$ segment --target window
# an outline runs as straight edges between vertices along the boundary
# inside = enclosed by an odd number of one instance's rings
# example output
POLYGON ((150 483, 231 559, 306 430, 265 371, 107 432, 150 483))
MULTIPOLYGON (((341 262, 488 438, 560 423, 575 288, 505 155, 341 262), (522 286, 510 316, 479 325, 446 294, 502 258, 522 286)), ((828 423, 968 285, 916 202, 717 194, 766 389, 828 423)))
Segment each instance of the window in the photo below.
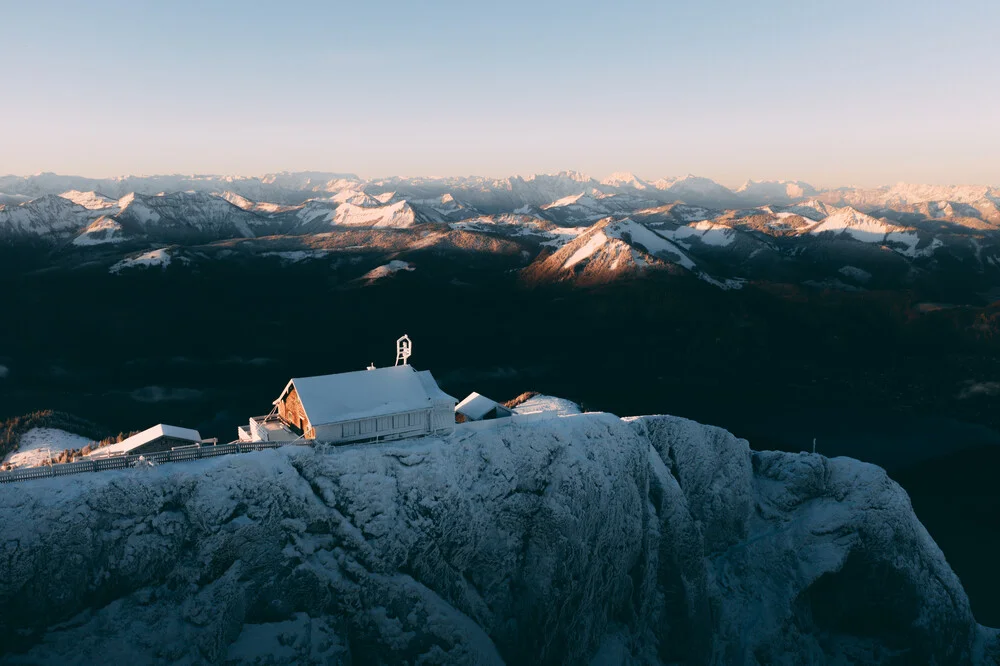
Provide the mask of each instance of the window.
POLYGON ((345 422, 342 427, 343 431, 343 437, 348 437, 356 435, 358 432, 358 422, 345 422))
POLYGON ((368 419, 360 422, 360 434, 370 434, 373 430, 373 423, 371 419, 368 419))
POLYGON ((391 429, 391 417, 378 417, 377 422, 377 430, 383 431, 391 429))

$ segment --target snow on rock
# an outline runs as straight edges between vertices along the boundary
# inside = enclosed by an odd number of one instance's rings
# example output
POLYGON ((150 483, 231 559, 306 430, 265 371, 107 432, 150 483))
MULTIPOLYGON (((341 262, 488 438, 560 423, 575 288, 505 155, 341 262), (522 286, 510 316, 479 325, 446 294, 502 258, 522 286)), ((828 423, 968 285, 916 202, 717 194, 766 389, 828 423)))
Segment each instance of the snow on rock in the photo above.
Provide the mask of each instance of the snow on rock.
POLYGON ((864 243, 882 244, 898 253, 911 258, 932 255, 937 248, 944 244, 936 237, 923 248, 917 249, 922 240, 917 231, 911 228, 895 225, 870 216, 849 207, 838 210, 818 223, 803 230, 805 234, 816 235, 826 233, 832 233, 845 236, 864 243))
POLYGON ((913 513, 906 495, 881 469, 849 459, 757 451, 725 431, 670 416, 622 420, 607 414, 577 414, 543 420, 519 415, 485 424, 458 425, 449 436, 333 448, 300 446, 186 463, 0 485, 0 617, 0 660, 17 650, 20 663, 150 662, 211 663, 424 663, 457 664, 586 663, 601 655, 618 657, 614 663, 870 663, 884 661, 902 646, 911 663, 986 663, 997 654, 995 632, 977 626, 958 580, 913 513))
POLYGON ((691 269, 695 268, 695 263, 676 245, 662 236, 643 225, 628 219, 612 224, 607 227, 609 236, 626 240, 633 244, 638 244, 645 248, 646 252, 652 255, 668 259, 686 268, 691 269))
POLYGON ((574 195, 567 196, 542 206, 542 210, 552 214, 558 213, 559 221, 577 223, 593 222, 608 215, 612 211, 595 197, 600 194, 594 190, 588 193, 584 192, 574 195))
POLYGON ((365 274, 361 279, 372 280, 376 280, 391 276, 400 271, 411 271, 415 270, 415 266, 408 262, 400 260, 393 260, 386 264, 378 267, 365 274))
POLYGON ((117 205, 120 210, 138 223, 143 225, 158 222, 161 216, 147 204, 144 197, 139 197, 135 192, 131 192, 118 200, 117 205))
POLYGON ((116 263, 109 268, 109 272, 113 274, 117 274, 126 269, 133 268, 148 268, 158 266, 165 269, 171 262, 171 256, 169 252, 166 248, 162 248, 149 251, 132 257, 128 257, 116 263))
POLYGON ((704 281, 724 289, 739 288, 743 282, 731 280, 718 280, 699 270, 695 262, 675 243, 651 228, 630 218, 618 219, 608 217, 585 230, 569 242, 562 244, 552 255, 545 255, 523 270, 525 279, 536 281, 572 279, 582 283, 602 283, 652 270, 675 270, 671 266, 678 266, 688 270, 704 281))
POLYGON ((294 216, 299 226, 306 226, 316 223, 331 223, 334 218, 334 214, 337 206, 334 202, 327 200, 311 200, 295 211, 294 216))
POLYGON ((848 265, 841 267, 838 271, 839 273, 858 282, 868 282, 873 277, 871 273, 860 268, 848 265))
POLYGON ((67 449, 78 449, 93 443, 91 439, 59 429, 51 428, 31 428, 20 437, 18 449, 8 454, 1 462, 17 467, 31 467, 39 465, 49 460, 53 456, 67 449))
POLYGON ((280 259, 284 262, 292 263, 296 263, 307 260, 320 259, 327 256, 329 252, 322 250, 294 250, 292 251, 269 251, 261 253, 260 256, 265 257, 276 257, 280 259))
POLYGON ((693 238, 706 245, 724 247, 731 245, 736 239, 737 231, 725 225, 703 220, 698 222, 682 226, 672 232, 672 236, 675 240, 689 242, 693 238))
POLYGON ((550 237, 550 240, 544 242, 540 245, 558 248, 570 242, 588 230, 588 227, 556 227, 548 230, 547 233, 550 237))
POLYGON ((72 244, 78 246, 87 246, 121 242, 126 239, 122 236, 122 227, 120 223, 112 217, 102 216, 83 229, 77 237, 73 239, 72 244))
POLYGON ((452 222, 472 218, 478 215, 477 211, 473 208, 456 199, 451 193, 445 193, 439 197, 431 199, 412 199, 411 203, 419 206, 420 210, 425 212, 432 221, 452 222))
POLYGON ((749 180, 736 190, 736 194, 748 202, 754 204, 762 202, 784 202, 800 200, 806 197, 817 195, 817 190, 807 183, 800 181, 759 181, 749 180))
POLYGON ((243 210, 267 214, 275 214, 295 210, 297 207, 263 201, 259 202, 253 201, 234 192, 230 191, 225 191, 220 196, 221 198, 243 210))
POLYGON ((862 213, 849 207, 837 211, 825 218, 822 222, 809 228, 806 233, 816 235, 828 232, 847 235, 856 240, 869 243, 882 243, 887 233, 900 229, 900 228, 862 213))
POLYGON ((117 200, 94 191, 82 192, 74 190, 61 193, 59 196, 90 210, 103 210, 117 207, 117 200))
POLYGON ((591 256, 608 241, 608 238, 603 232, 599 231, 590 236, 590 238, 570 255, 563 264, 563 268, 570 268, 591 256))
POLYGON ((25 195, 15 194, 9 194, 0 192, 0 206, 15 206, 31 200, 31 197, 25 195))
POLYGON ((360 207, 378 207, 383 205, 386 201, 372 196, 359 189, 353 187, 336 193, 331 200, 337 203, 348 203, 360 207))
POLYGON ((535 237, 548 238, 540 245, 559 247, 585 231, 588 227, 559 227, 550 222, 531 215, 513 214, 503 214, 499 215, 476 216, 448 223, 452 229, 482 233, 500 234, 509 237, 535 237))
POLYGON ((99 216, 100 212, 95 212, 58 195, 46 195, 14 206, 0 206, 0 234, 24 234, 42 236, 52 235, 58 237, 68 233, 72 233, 86 226, 90 221, 99 216))
POLYGON ((417 221, 413 208, 405 200, 390 205, 362 206, 350 203, 344 203, 337 207, 330 222, 337 226, 352 226, 404 228, 413 226, 417 221))
MULTIPOLYGON (((586 234, 578 235, 575 245, 566 246, 573 250, 562 264, 562 269, 569 269, 577 264, 594 256, 599 250, 608 255, 610 250, 620 250, 620 245, 627 248, 634 244, 642 247, 646 254, 671 260, 686 268, 692 268, 696 265, 678 246, 645 226, 629 219, 617 221, 610 220, 594 227, 586 234)), ((637 255, 632 259, 642 258, 637 255)))
POLYGON ((540 394, 532 397, 519 405, 514 410, 516 413, 525 415, 530 414, 539 414, 543 413, 558 416, 564 416, 582 413, 579 405, 569 400, 552 396, 540 394))
POLYGON ((651 187, 648 183, 640 179, 630 172, 616 172, 600 182, 603 185, 616 188, 630 188, 638 190, 644 190, 651 187))

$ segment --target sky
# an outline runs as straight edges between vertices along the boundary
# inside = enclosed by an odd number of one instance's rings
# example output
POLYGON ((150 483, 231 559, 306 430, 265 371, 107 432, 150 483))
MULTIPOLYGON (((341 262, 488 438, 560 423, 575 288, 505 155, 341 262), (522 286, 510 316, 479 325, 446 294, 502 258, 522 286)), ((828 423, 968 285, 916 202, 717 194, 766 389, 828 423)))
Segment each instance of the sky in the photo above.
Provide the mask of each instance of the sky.
POLYGON ((899 182, 1000 184, 1000 39, 1000 3, 993 0, 730 0, 672 1, 508 0, 504 2, 383 0, 310 2, 91 0, 87 2, 0 0, 3 29, 0 47, 5 79, 0 107, 0 173, 26 175, 43 171, 92 176, 165 173, 263 174, 286 169, 353 172, 363 177, 434 175, 523 175, 572 169, 597 177, 628 170, 649 179, 695 173, 731 186, 752 179, 801 179, 818 186, 870 186, 899 182))

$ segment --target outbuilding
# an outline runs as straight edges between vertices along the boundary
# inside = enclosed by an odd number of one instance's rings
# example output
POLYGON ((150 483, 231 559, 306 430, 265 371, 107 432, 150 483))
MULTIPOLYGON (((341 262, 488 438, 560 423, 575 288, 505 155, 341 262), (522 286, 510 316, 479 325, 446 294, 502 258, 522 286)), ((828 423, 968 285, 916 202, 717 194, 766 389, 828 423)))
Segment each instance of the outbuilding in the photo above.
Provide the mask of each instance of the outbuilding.
POLYGON ((472 393, 454 407, 459 420, 472 421, 488 420, 512 416, 512 410, 476 392, 472 393))
POLYGON ((117 443, 96 449, 85 457, 93 459, 122 455, 145 454, 169 450, 180 447, 196 446, 206 442, 197 430, 162 424, 158 424, 117 443))

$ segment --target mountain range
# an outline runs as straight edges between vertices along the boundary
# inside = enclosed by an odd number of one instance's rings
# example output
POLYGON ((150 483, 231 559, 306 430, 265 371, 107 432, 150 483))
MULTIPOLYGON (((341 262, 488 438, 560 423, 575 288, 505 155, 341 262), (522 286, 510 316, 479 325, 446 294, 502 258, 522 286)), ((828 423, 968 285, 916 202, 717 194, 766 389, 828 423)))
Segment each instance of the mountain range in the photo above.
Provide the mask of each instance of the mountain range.
POLYGON ((381 359, 404 331, 417 340, 419 358, 454 396, 476 391, 500 399, 531 390, 567 396, 593 409, 618 413, 670 413, 722 425, 761 448, 795 452, 817 446, 825 456, 847 455, 884 466, 904 483, 918 512, 967 587, 979 621, 1000 627, 1000 592, 986 543, 1000 543, 992 508, 1000 501, 987 479, 971 487, 967 479, 997 458, 1000 315, 1000 220, 997 188, 902 185, 824 190, 801 182, 752 182, 734 190, 698 177, 650 180, 621 172, 603 180, 565 172, 531 177, 360 179, 351 174, 297 173, 252 178, 157 176, 101 180, 51 175, 0 178, 0 262, 9 325, 0 329, 0 417, 12 418, 46 408, 78 414, 127 432, 165 421, 226 438, 251 414, 265 413, 286 378, 358 369, 381 359), (938 465, 951 469, 951 485, 938 483, 938 465))
POLYGON ((0 236, 10 243, 42 243, 67 261, 104 259, 113 273, 130 266, 166 265, 140 259, 153 250, 166 260, 180 254, 188 262, 217 257, 219 242, 254 238, 260 254, 302 260, 327 257, 330 252, 385 252, 387 261, 405 261, 407 251, 459 249, 519 256, 525 280, 598 284, 652 272, 693 276, 722 289, 738 288, 748 280, 786 281, 838 290, 909 286, 926 280, 958 286, 963 294, 993 295, 1000 278, 1000 189, 981 186, 898 185, 873 189, 843 188, 822 190, 800 181, 750 181, 735 190, 698 176, 646 180, 625 172, 600 180, 567 170, 558 174, 496 179, 475 177, 362 179, 348 173, 278 173, 257 178, 171 175, 97 179, 51 174, 0 178, 0 236))

